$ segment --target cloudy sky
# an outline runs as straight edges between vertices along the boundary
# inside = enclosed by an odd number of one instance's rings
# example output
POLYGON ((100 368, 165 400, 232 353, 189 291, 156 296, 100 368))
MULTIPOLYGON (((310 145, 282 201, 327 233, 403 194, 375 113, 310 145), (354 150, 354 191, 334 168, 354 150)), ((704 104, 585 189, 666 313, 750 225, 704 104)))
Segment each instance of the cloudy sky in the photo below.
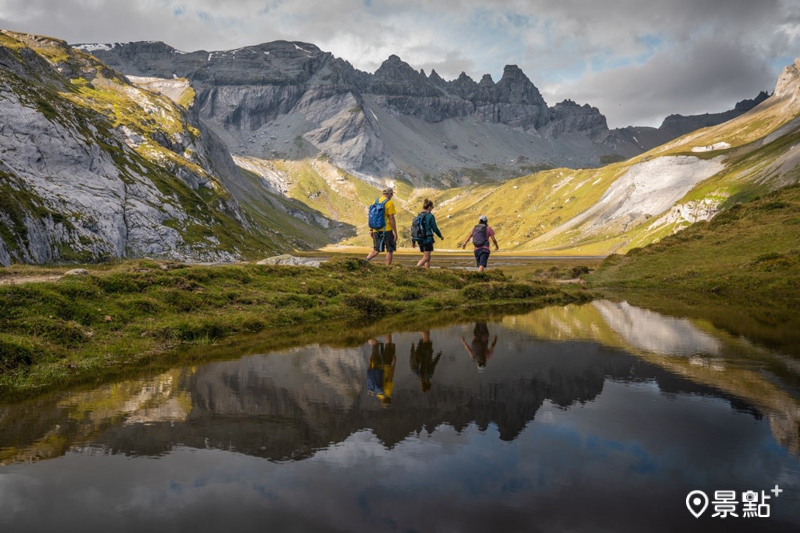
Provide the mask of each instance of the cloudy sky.
POLYGON ((610 126, 657 125, 670 113, 689 114, 727 110, 738 100, 754 97, 760 90, 771 90, 781 69, 800 55, 800 0, 497 0, 493 2, 469 0, 261 0, 0 0, 0 28, 57 36, 72 43, 160 40, 185 51, 229 49, 279 39, 307 41, 346 59, 362 70, 373 71, 391 54, 396 54, 416 68, 435 69, 448 80, 464 71, 477 80, 486 72, 498 81, 505 64, 518 64, 540 89, 550 105, 566 98, 594 105, 606 115, 610 126))

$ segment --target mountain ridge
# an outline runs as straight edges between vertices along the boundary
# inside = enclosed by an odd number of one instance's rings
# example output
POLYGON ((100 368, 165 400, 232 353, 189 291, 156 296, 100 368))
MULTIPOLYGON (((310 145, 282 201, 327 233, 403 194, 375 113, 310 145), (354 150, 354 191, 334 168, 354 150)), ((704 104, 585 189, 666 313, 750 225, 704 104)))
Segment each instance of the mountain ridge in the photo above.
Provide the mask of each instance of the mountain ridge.
POLYGON ((181 52, 162 42, 115 43, 106 45, 74 45, 89 51, 112 67, 130 75, 189 78, 198 94, 197 101, 202 117, 236 155, 266 159, 293 159, 326 154, 341 168, 370 182, 384 182, 398 177, 419 185, 450 186, 468 184, 476 179, 495 180, 519 175, 528 167, 593 167, 634 156, 700 126, 707 126, 740 114, 759 102, 743 101, 726 115, 707 115, 703 120, 671 114, 668 127, 609 129, 604 115, 590 104, 576 105, 568 99, 550 107, 532 82, 517 65, 507 65, 497 83, 487 73, 478 83, 465 73, 448 82, 433 70, 428 77, 393 54, 371 74, 357 69, 348 62, 307 42, 275 41, 229 51, 181 52), (338 139, 335 144, 325 143, 330 136, 338 139), (379 109, 390 113, 382 121, 379 109))

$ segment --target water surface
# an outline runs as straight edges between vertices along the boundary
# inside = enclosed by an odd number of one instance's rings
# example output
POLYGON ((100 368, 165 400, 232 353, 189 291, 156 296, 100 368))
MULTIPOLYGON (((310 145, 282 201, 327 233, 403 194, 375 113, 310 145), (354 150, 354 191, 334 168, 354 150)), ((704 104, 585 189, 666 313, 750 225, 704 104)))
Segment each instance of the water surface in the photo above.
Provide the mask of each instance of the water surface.
POLYGON ((797 359, 765 349, 699 321, 666 316, 623 303, 599 301, 587 305, 548 308, 521 315, 412 332, 384 332, 349 348, 313 345, 278 352, 247 356, 221 361, 87 390, 69 391, 0 410, 0 531, 137 531, 148 530, 201 531, 601 531, 797 531, 800 526, 800 401, 797 359), (771 518, 711 518, 712 508, 697 520, 686 510, 685 497, 692 490, 763 491, 777 485, 785 491, 771 502, 771 518))

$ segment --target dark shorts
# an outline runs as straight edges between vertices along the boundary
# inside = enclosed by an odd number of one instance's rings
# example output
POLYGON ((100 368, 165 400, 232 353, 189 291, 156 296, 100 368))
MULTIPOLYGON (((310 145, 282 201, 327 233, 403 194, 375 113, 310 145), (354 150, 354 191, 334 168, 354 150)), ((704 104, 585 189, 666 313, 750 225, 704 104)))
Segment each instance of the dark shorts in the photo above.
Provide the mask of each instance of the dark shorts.
POLYGON ((491 252, 487 249, 475 249, 474 253, 476 261, 476 266, 480 267, 483 266, 484 268, 487 267, 488 260, 491 252))
POLYGON ((393 232, 389 231, 385 232, 381 231, 373 231, 373 249, 378 252, 387 252, 392 253, 396 251, 396 243, 393 232))
POLYGON ((433 242, 425 243, 420 242, 419 244, 419 248, 421 252, 430 252, 434 251, 434 244, 433 242))

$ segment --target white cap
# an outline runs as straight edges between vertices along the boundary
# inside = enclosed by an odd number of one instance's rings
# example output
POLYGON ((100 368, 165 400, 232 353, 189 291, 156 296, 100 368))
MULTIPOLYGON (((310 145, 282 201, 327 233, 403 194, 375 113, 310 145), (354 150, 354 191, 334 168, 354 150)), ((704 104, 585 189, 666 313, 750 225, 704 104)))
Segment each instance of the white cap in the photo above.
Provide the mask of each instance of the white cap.
POLYGON ((482 222, 486 222, 488 221, 488 217, 486 215, 482 215, 479 217, 479 221, 482 222))

